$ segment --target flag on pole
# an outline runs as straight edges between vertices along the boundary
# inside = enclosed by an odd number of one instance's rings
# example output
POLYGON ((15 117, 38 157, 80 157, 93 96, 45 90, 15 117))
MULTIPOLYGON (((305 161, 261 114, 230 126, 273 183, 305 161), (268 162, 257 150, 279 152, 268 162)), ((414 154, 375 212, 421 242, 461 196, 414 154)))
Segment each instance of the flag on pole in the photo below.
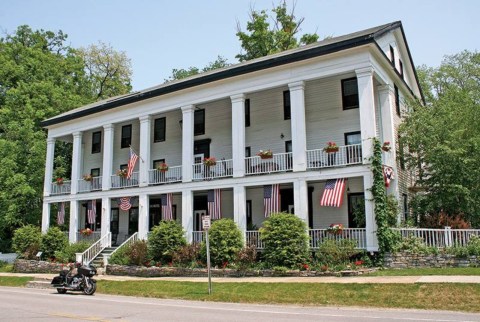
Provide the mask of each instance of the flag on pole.
POLYGON ((96 200, 92 200, 87 202, 87 220, 88 224, 92 224, 95 223, 96 211, 96 200))
POLYGON ((342 205, 344 194, 347 179, 343 178, 338 179, 333 179, 327 180, 323 194, 320 202, 320 206, 340 207, 342 205))
POLYGON ((383 173, 384 177, 385 187, 387 187, 387 189, 390 185, 390 181, 394 179, 395 179, 394 171, 393 168, 392 168, 388 166, 384 166, 383 169, 383 173))
POLYGON ((269 217, 272 212, 279 212, 280 208, 280 197, 279 184, 274 184, 272 185, 268 185, 264 186, 264 215, 265 217, 269 217))
POLYGON ((173 195, 172 193, 168 193, 166 194, 162 194, 161 197, 161 203, 162 219, 165 221, 173 220, 172 205, 172 201, 173 195))
POLYGON ((62 202, 57 204, 58 211, 57 214, 57 223, 58 225, 62 225, 64 224, 65 212, 65 206, 64 202, 62 202))
POLYGON ((128 211, 132 206, 133 200, 132 202, 131 197, 120 197, 117 202, 121 210, 128 211))
POLYGON ((138 156, 130 146, 129 153, 129 158, 127 170, 127 174, 126 178, 129 180, 134 170, 135 165, 138 159, 138 156))
POLYGON ((208 190, 208 212, 211 217, 211 219, 221 219, 222 216, 221 211, 221 189, 216 189, 212 190, 208 190))

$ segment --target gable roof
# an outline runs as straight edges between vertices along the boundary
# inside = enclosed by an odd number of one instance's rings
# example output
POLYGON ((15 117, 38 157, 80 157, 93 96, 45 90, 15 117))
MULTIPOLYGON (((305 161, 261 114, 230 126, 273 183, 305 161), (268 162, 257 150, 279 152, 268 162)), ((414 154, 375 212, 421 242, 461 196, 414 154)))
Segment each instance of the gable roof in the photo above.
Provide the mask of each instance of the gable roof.
MULTIPOLYGON (((375 43, 375 39, 396 28, 400 28, 405 43, 409 58, 413 68, 416 80, 418 85, 418 80, 401 22, 394 22, 345 35, 327 39, 308 45, 240 63, 223 68, 198 74, 187 78, 169 82, 143 90, 130 93, 95 102, 69 111, 41 122, 41 126, 45 127, 67 121, 112 109, 124 105, 141 101, 208 83, 267 69, 312 58, 360 46, 371 43, 375 43)), ((423 95, 420 88, 420 92, 423 100, 423 95)))

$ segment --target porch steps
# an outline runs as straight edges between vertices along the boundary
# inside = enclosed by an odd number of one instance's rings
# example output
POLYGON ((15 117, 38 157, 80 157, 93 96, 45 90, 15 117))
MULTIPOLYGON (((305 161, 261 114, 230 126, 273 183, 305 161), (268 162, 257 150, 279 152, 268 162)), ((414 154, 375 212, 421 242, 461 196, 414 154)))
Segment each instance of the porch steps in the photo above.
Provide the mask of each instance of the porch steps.
POLYGON ((106 254, 110 254, 118 247, 106 247, 101 253, 97 255, 91 263, 98 269, 99 268, 103 267, 103 255, 106 254))

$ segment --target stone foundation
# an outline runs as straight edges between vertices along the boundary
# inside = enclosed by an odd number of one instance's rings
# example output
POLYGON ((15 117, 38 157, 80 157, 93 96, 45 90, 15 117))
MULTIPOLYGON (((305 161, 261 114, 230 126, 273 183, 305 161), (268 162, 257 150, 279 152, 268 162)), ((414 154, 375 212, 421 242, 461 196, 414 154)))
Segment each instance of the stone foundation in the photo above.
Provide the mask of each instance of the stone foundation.
POLYGON ((55 263, 45 261, 29 260, 18 259, 14 261, 13 270, 14 272, 23 273, 51 273, 58 274, 62 270, 68 270, 67 264, 55 263))
POLYGON ((480 267, 480 256, 471 256, 464 258, 457 258, 456 256, 447 254, 432 255, 416 254, 406 252, 391 254, 387 253, 384 258, 384 266, 388 268, 431 268, 454 267, 480 267))

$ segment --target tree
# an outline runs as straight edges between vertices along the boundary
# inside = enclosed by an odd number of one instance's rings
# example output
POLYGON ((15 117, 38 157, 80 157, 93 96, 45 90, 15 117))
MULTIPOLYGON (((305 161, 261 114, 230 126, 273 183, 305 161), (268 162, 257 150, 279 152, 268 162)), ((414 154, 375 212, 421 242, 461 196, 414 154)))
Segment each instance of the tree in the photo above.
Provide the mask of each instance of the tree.
POLYGON ((119 52, 114 50, 111 45, 99 41, 98 45, 91 45, 85 48, 81 48, 77 50, 78 54, 84 60, 86 76, 89 82, 91 95, 96 100, 102 99, 121 94, 128 93, 131 89, 130 79, 132 74, 131 63, 125 52, 119 52))
POLYGON ((167 82, 182 79, 205 72, 217 69, 226 67, 230 65, 227 60, 227 59, 219 55, 215 61, 211 62, 206 66, 200 70, 199 68, 195 67, 190 67, 187 69, 173 69, 172 74, 169 78, 164 81, 167 82))
POLYGON ((257 11, 251 9, 250 14, 250 20, 247 24, 246 28, 247 32, 242 31, 240 25, 237 23, 237 36, 245 53, 241 53, 235 56, 242 62, 287 50, 318 41, 319 36, 316 33, 312 34, 305 34, 301 36, 300 40, 297 39, 297 35, 304 20, 304 18, 297 19, 294 14, 295 5, 288 14, 286 0, 285 0, 271 10, 276 16, 269 17, 265 10, 257 11), (269 18, 273 19, 273 26, 270 25, 269 18))
POLYGON ((419 194, 412 201, 412 207, 422 223, 431 220, 427 217, 447 214, 451 219, 461 216, 476 226, 480 225, 480 136, 480 66, 480 53, 465 51, 456 55, 446 57, 439 68, 428 68, 424 66, 418 69, 422 87, 425 93, 426 105, 416 101, 409 103, 413 110, 401 127, 401 141, 408 146, 409 153, 405 157, 409 168, 418 172, 418 185, 425 189, 425 193, 419 194))

